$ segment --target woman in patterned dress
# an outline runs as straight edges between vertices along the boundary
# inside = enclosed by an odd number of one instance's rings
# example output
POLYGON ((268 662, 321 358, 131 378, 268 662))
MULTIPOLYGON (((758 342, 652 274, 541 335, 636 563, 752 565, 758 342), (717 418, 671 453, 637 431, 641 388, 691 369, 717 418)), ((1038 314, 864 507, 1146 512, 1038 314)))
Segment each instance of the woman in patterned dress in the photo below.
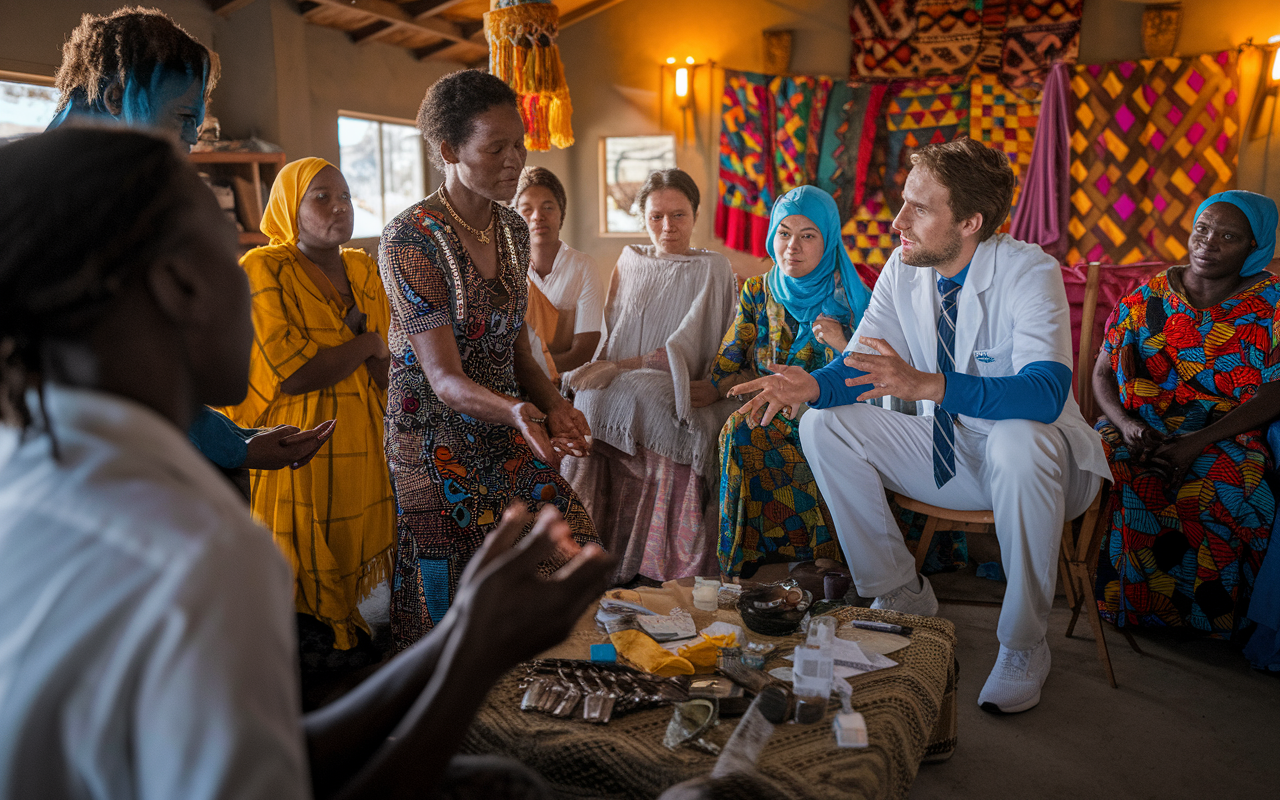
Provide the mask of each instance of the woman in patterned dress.
POLYGON ((1108 332, 1092 381, 1105 418, 1098 423, 1115 479, 1108 505, 1111 529, 1102 544, 1097 580, 1099 610, 1118 625, 1184 627, 1228 638, 1238 627, 1269 542, 1276 501, 1263 475, 1275 462, 1264 440, 1264 430, 1280 413, 1280 279, 1263 272, 1274 254, 1277 211, 1274 201, 1250 192, 1230 191, 1209 197, 1199 208, 1188 243, 1190 265, 1171 268, 1121 300, 1108 323, 1108 332))
MULTIPOLYGON (((871 295, 844 251, 837 206, 830 195, 810 185, 787 192, 772 208, 767 247, 775 265, 763 276, 750 277, 744 284, 735 322, 726 334, 710 378, 723 398, 732 387, 776 370, 777 364, 802 366, 808 372, 823 367, 843 351, 871 295)), ((741 412, 733 412, 720 433, 721 495, 718 551, 721 572, 726 576, 751 575, 762 563, 842 558, 833 523, 800 448, 798 421, 778 414, 767 427, 749 426, 741 412)))
POLYGON ((448 610, 464 568, 509 504, 554 505, 569 523, 577 544, 599 541, 584 508, 556 470, 563 452, 585 454, 590 431, 584 418, 556 390, 537 363, 522 329, 527 302, 528 226, 516 212, 499 204, 512 198, 525 160, 524 132, 515 94, 498 78, 470 69, 441 78, 428 91, 417 118, 433 161, 447 175, 441 189, 399 215, 384 229, 379 252, 380 273, 391 304, 390 348, 392 356, 386 420, 386 448, 397 505, 397 554, 390 615, 396 650, 407 647, 437 625, 448 610))

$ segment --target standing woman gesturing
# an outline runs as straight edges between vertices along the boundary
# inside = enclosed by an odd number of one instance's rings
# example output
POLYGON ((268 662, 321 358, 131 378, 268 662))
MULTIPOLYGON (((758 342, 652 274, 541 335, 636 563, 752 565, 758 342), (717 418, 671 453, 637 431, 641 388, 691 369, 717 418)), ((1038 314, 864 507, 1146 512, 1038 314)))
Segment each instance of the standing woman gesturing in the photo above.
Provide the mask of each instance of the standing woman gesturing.
POLYGON ((396 649, 403 649, 432 629, 447 612, 463 569, 510 502, 552 503, 562 512, 578 545, 599 540, 583 507, 556 469, 562 452, 586 453, 589 429, 583 416, 555 389, 536 362, 522 329, 527 301, 528 227, 516 212, 500 204, 513 198, 525 160, 524 131, 514 92, 498 79, 473 69, 444 76, 428 90, 417 118, 432 160, 447 176, 441 189, 399 215, 383 230, 378 263, 391 306, 389 391, 386 418, 386 448, 397 504, 397 558, 391 613, 396 649))

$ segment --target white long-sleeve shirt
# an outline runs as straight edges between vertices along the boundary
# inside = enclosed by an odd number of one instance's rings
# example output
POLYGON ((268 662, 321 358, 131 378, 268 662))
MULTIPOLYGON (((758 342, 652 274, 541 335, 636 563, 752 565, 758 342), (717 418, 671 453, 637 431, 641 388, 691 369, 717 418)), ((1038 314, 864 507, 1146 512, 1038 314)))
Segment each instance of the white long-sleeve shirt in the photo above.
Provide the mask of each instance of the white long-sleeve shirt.
POLYGON ((266 531, 254 524, 242 499, 176 427, 150 409, 112 395, 47 386, 46 404, 61 458, 54 460, 49 436, 0 428, 0 798, 302 798, 310 795, 299 699, 291 572, 266 531))

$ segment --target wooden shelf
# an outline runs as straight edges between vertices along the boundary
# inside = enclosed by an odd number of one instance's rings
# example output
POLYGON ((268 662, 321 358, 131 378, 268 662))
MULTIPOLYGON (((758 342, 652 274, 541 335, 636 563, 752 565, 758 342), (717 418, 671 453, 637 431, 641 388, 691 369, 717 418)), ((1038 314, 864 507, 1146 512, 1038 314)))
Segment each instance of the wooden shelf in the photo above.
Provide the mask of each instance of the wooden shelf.
POLYGON ((287 162, 286 155, 282 152, 265 153, 259 152, 202 151, 201 151, 190 152, 190 160, 194 163, 219 164, 245 164, 249 163, 282 165, 287 162))
POLYGON ((259 232, 262 215, 275 177, 286 162, 286 155, 282 153, 207 151, 190 153, 190 161, 220 184, 232 186, 236 199, 236 216, 242 229, 238 238, 241 251, 268 243, 268 238, 259 232))

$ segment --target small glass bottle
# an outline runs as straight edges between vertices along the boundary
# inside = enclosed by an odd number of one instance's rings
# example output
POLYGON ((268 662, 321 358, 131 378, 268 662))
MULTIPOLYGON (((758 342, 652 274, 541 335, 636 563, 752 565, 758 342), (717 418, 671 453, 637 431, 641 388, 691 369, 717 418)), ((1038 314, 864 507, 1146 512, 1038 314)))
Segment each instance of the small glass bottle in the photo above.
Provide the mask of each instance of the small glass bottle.
POLYGON ((819 616, 810 621, 806 642, 796 648, 794 655, 793 676, 793 685, 795 697, 795 722, 806 724, 820 721, 825 713, 832 686, 834 659, 835 618, 830 616, 819 616))

